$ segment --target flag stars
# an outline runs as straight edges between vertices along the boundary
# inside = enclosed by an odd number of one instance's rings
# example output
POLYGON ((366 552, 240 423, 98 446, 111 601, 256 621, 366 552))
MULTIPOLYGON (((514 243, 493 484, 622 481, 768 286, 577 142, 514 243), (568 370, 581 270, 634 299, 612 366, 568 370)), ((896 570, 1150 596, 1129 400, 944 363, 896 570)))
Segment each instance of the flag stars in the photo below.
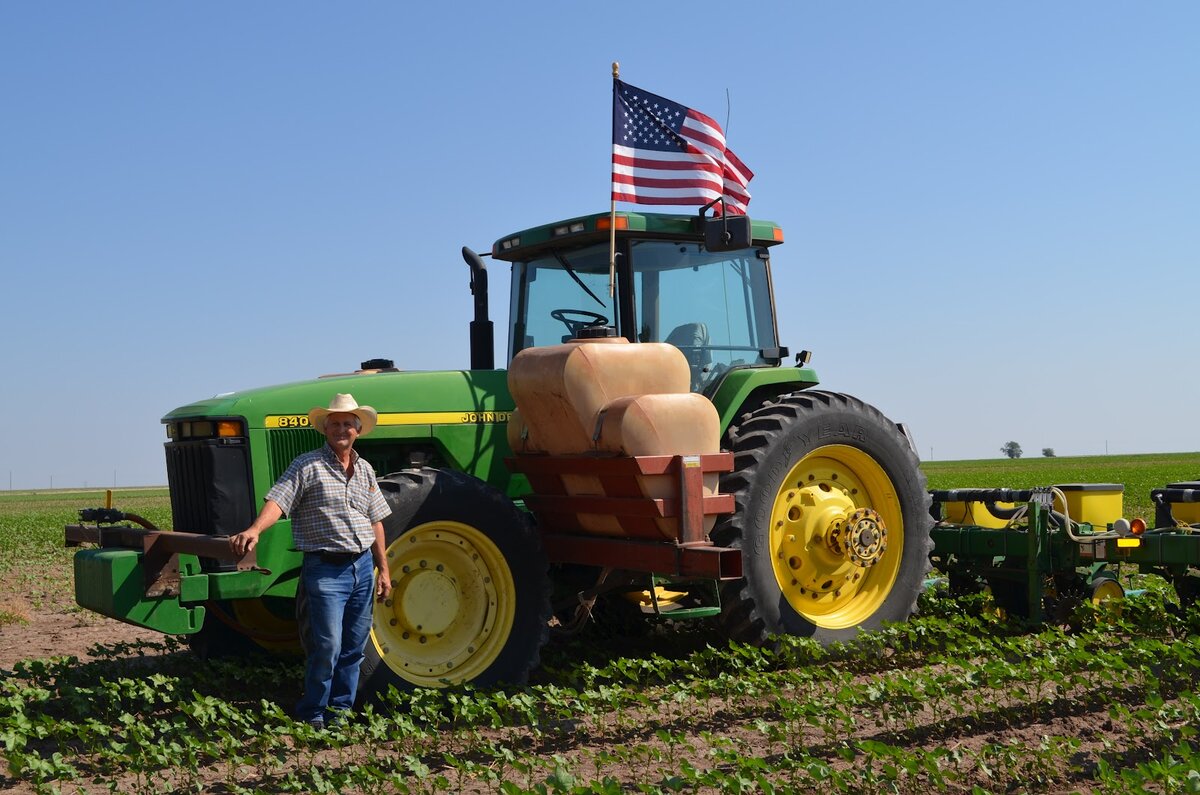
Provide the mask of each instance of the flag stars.
POLYGON ((614 179, 613 199, 638 203, 705 204, 723 194, 729 202, 728 212, 745 212, 749 198, 748 183, 753 176, 725 147, 719 126, 711 133, 706 132, 707 123, 692 126, 689 108, 653 94, 641 94, 642 90, 617 80, 618 91, 614 122, 614 143, 624 143, 634 158, 646 158, 626 167, 620 180, 614 179), (693 164, 696 174, 705 174, 686 184, 666 186, 663 181, 680 182, 680 170, 655 165, 656 153, 672 153, 662 161, 693 164))

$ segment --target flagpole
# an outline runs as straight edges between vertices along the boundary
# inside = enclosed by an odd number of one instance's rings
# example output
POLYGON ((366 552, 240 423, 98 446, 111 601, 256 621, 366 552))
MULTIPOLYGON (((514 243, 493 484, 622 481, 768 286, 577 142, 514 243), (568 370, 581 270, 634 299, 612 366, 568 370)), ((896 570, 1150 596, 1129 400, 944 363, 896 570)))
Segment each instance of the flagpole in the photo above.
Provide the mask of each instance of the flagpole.
MULTIPOLYGON (((609 227, 610 231, 609 252, 609 295, 611 300, 615 293, 615 252, 616 212, 616 203, 615 194, 612 190, 611 181, 611 163, 610 166, 610 222, 609 227)), ((614 95, 613 116, 613 122, 615 125, 615 108, 617 87, 616 83, 619 78, 619 62, 613 61, 612 66, 613 88, 614 95)))

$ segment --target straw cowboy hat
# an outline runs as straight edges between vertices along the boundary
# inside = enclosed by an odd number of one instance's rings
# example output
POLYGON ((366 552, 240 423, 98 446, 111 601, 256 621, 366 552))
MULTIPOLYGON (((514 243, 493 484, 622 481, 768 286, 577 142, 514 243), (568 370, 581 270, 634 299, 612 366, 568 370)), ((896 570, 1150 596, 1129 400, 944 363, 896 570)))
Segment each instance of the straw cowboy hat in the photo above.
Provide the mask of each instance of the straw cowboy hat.
POLYGON ((362 425, 359 436, 368 434, 375 426, 377 421, 377 413, 375 409, 369 406, 359 406, 352 395, 339 393, 334 396, 329 405, 328 409, 318 407, 311 409, 308 415, 311 425, 324 434, 326 417, 332 413, 351 413, 358 417, 362 425))

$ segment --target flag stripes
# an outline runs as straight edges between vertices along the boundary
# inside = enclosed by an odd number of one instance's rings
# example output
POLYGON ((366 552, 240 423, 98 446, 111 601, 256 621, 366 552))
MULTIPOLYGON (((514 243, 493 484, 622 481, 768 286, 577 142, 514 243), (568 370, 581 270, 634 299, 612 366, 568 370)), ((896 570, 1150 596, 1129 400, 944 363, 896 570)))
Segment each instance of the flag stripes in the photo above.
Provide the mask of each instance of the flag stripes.
POLYGON ((727 211, 745 214, 750 198, 747 185, 754 175, 726 145, 725 137, 720 125, 704 114, 615 79, 614 84, 612 198, 617 201, 647 204, 705 205, 724 196, 727 211))

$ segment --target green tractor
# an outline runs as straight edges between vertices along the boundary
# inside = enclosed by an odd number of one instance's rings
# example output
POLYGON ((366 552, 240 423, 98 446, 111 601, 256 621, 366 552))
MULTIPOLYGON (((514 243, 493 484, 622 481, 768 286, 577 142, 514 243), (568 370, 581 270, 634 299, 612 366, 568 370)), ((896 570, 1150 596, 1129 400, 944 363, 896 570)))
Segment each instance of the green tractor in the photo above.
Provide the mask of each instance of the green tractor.
MULTIPOLYGON (((186 634, 199 653, 213 654, 248 648, 282 651, 297 646, 293 607, 300 561, 286 519, 264 534, 256 551, 239 560, 224 539, 250 525, 267 490, 295 456, 324 442, 307 420, 308 409, 344 392, 379 410, 378 427, 355 446, 376 470, 394 513, 385 523, 394 594, 377 606, 360 689, 523 681, 534 667, 552 626, 563 632, 586 625, 590 615, 717 616, 730 638, 757 644, 783 633, 832 642, 912 615, 930 562, 930 500, 906 429, 855 397, 819 390, 805 351, 791 358, 779 341, 769 258, 784 236, 777 224, 741 217, 620 213, 592 215, 528 229, 497 240, 490 257, 512 263, 506 370, 494 367, 486 266, 465 247, 475 305, 469 370, 405 373, 386 360, 370 360, 352 373, 223 395, 181 407, 164 416, 173 530, 165 531, 112 509, 85 512, 83 523, 66 528, 68 544, 92 543, 75 554, 75 598, 85 608, 164 633, 186 634), (677 357, 670 393, 715 417, 708 450, 652 449, 631 456, 588 449, 520 455, 536 420, 513 394, 541 397, 554 389, 528 383, 520 364, 541 353, 594 351, 614 341, 613 384, 640 368, 653 380, 661 368, 650 357, 677 357)), ((579 415, 585 446, 600 438, 609 408, 579 415)), ((633 416, 639 386, 617 385, 611 404, 633 416)), ((659 413, 688 432, 691 422, 664 402, 659 413)), ((557 425, 543 423, 542 437, 553 445, 557 425)), ((588 370, 572 371, 588 389, 588 370)))

